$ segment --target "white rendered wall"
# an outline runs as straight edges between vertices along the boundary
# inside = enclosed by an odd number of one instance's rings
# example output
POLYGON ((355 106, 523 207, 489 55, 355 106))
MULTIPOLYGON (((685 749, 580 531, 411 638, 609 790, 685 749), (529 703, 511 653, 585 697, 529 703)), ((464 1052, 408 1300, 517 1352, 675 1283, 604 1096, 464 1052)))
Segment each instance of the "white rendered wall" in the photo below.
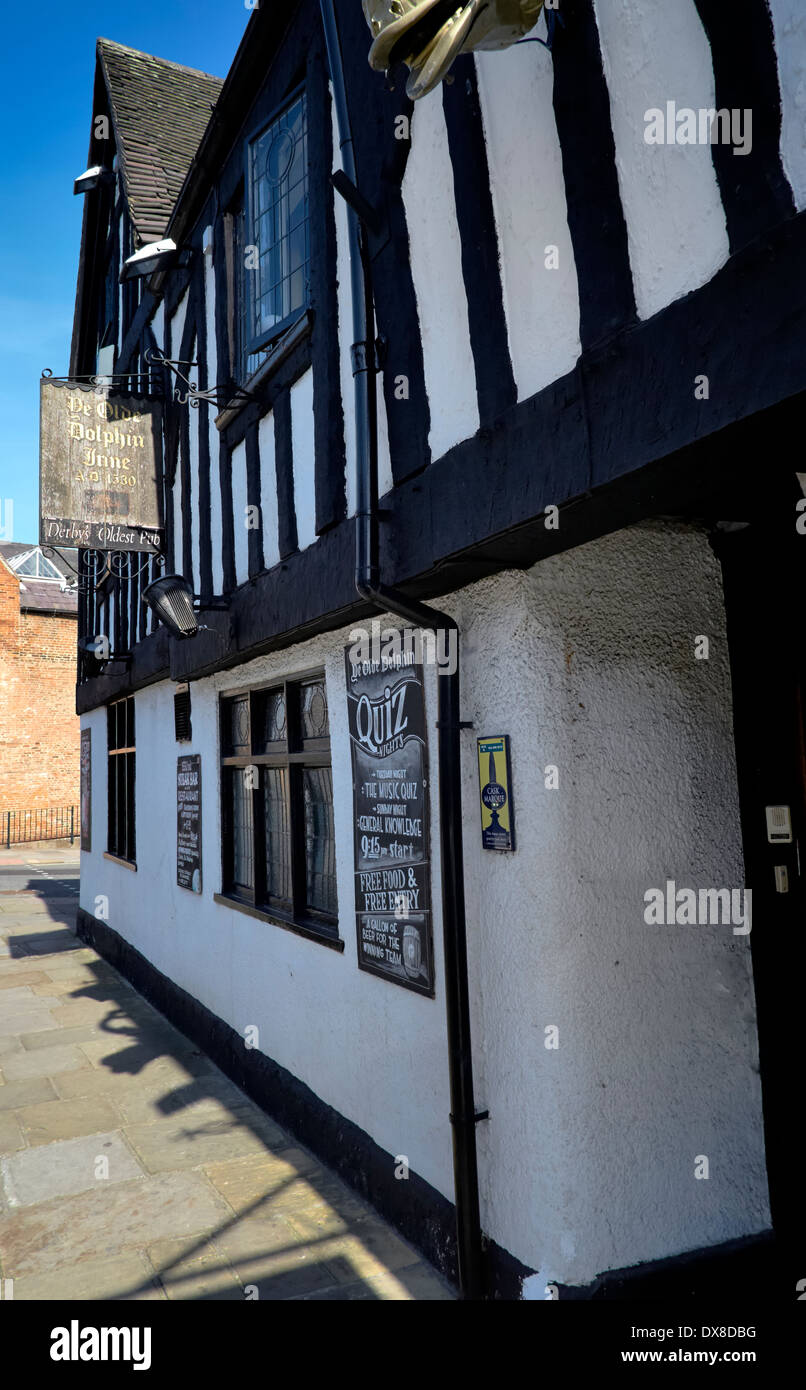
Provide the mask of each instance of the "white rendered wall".
MULTIPOLYGON (((462 626, 463 716, 475 722, 464 747, 465 863, 477 1103, 492 1115, 478 1130, 483 1229, 547 1281, 584 1282, 606 1270, 751 1233, 768 1227, 749 942, 726 926, 650 927, 644 923, 644 892, 673 877, 681 887, 742 887, 743 878, 719 567, 702 532, 646 525, 547 560, 527 574, 491 577, 444 602, 462 626), (475 739, 501 731, 511 735, 518 850, 511 856, 480 849, 475 739), (694 660, 694 637, 710 636, 710 660, 694 660), (694 1178, 697 1155, 709 1156, 710 1179, 694 1178), (545 789, 544 768, 559 767, 559 790, 545 789), (559 1027, 559 1050, 543 1046, 548 1025, 559 1027)), ((432 876, 437 999, 430 1001, 358 971, 355 958, 350 767, 345 708, 344 629, 193 684, 193 745, 174 743, 170 682, 137 692, 137 874, 103 859, 106 811, 104 710, 81 720, 93 729, 93 852, 82 856, 81 904, 92 913, 97 893, 109 896, 109 923, 165 973, 239 1031, 257 1024, 260 1048, 450 1198, 452 1190, 439 879, 436 737, 431 742, 432 876), (212 902, 220 882, 217 693, 321 665, 325 668, 330 707, 341 954, 212 902), (178 751, 203 753, 203 895, 197 898, 175 885, 175 761, 178 751)), ((427 724, 434 731, 437 676, 426 670, 427 724)))
MULTIPOLYGON (((200 531, 199 454, 200 410, 187 404, 186 408, 188 412, 189 463, 190 483, 190 522, 192 575, 186 576, 191 582, 196 593, 200 591, 200 531)), ((190 361, 195 360, 197 340, 194 335, 190 352, 190 361)))
POLYGON ((170 318, 170 353, 173 358, 178 359, 180 355, 188 302, 188 293, 187 290, 179 302, 174 313, 170 318))
POLYGON ((118 307, 118 324, 120 325, 119 332, 122 332, 123 318, 123 285, 120 281, 120 275, 126 254, 126 250, 124 240, 125 215, 122 210, 117 219, 117 236, 119 252, 118 257, 118 296, 119 300, 118 307))
MULTIPOLYGON (((173 685, 166 681, 137 692, 137 874, 103 858, 106 830, 105 710, 99 708, 81 722, 93 730, 93 851, 82 855, 81 905, 93 913, 98 893, 109 898, 109 925, 167 974, 238 1031, 257 1024, 260 1048, 395 1154, 406 1153, 413 1168, 442 1192, 452 1195, 452 1167, 439 915, 434 925, 439 998, 436 1002, 386 984, 357 969, 353 899, 352 776, 348 743, 343 646, 350 632, 346 629, 193 684, 193 743, 177 746, 173 735, 173 685), (343 954, 213 902, 212 894, 220 890, 220 813, 217 782, 218 734, 216 703, 219 691, 312 668, 324 664, 330 712, 340 933, 346 942, 343 954), (175 823, 177 754, 202 753, 203 817, 203 892, 201 898, 176 886, 176 838, 165 829, 175 823)), ((432 824, 436 811, 436 778, 432 778, 432 824)), ((437 853, 433 863, 434 884, 440 880, 437 853)), ((431 724, 436 717, 432 698, 426 710, 431 724)))
POLYGON ((527 575, 476 584, 449 606, 464 632, 463 717, 475 721, 465 761, 466 863, 478 1102, 493 1118, 478 1129, 483 1223, 499 1242, 550 1280, 583 1282, 606 1270, 755 1232, 768 1226, 749 940, 726 926, 648 927, 643 920, 645 891, 674 878, 681 887, 741 887, 744 881, 733 750, 730 689, 719 568, 704 534, 692 529, 648 526, 625 531, 543 562, 527 575), (478 850, 478 786, 470 752, 476 736, 510 732, 518 848, 514 856, 478 850), (710 636, 710 660, 694 659, 694 637, 710 636), (695 1179, 697 1155, 710 1158, 710 1179, 695 1179), (559 1050, 546 1050, 544 1029, 559 1027, 559 1050), (545 789, 545 768, 559 770, 559 790, 545 789))
POLYGON ((433 460, 477 431, 479 424, 474 362, 471 349, 466 294, 462 271, 460 238, 453 189, 453 172, 449 154, 441 93, 439 88, 416 104, 411 123, 412 148, 406 167, 402 189, 409 234, 411 267, 416 295, 430 415, 429 441, 433 460))
MULTIPOLYGON (((354 382, 352 374, 351 346, 353 342, 349 244, 346 202, 339 194, 334 194, 337 256, 337 300, 340 383, 344 421, 347 516, 354 516, 356 508, 355 475, 355 431, 354 382)), ((378 490, 381 497, 393 487, 393 480, 385 400, 382 388, 382 378, 378 376, 378 490)), ((342 163, 335 118, 332 123, 333 147, 333 171, 341 169, 342 163)), ((333 89, 330 85, 331 111, 333 110, 333 89)))
POLYGON ((246 510, 248 503, 247 492, 246 443, 242 441, 233 448, 231 455, 232 503, 233 508, 234 550, 236 586, 248 580, 249 570, 247 515, 246 510))
POLYGON ((316 541, 315 482, 315 454, 313 400, 313 369, 309 368, 290 389, 291 422, 294 489, 294 500, 299 551, 316 541))
POLYGON ((160 301, 151 321, 151 326, 158 348, 163 352, 165 345, 164 339, 165 335, 165 315, 164 302, 160 301))
MULTIPOLYGON (((212 581, 214 593, 221 594, 224 588, 223 569, 223 521, 219 461, 220 457, 220 435, 215 423, 216 408, 210 405, 207 410, 207 422, 209 446, 209 467, 210 529, 212 548, 212 581)), ((204 256, 204 293, 207 365, 207 387, 212 388, 218 381, 217 346, 215 318, 216 300, 214 259, 212 253, 204 256)))
POLYGON ((278 501, 275 456, 274 418, 271 412, 260 419, 258 430, 259 459, 260 463, 261 511, 263 538, 264 568, 269 569, 279 561, 278 514, 278 501))
MULTIPOLYGON (((354 388, 350 350, 353 339, 349 241, 346 202, 338 193, 334 199, 335 222, 336 226, 338 333, 340 372, 340 384, 344 422, 347 516, 354 515, 356 507, 354 465, 356 444, 355 435, 354 388)), ((343 168, 335 116, 332 120, 333 150, 333 172, 343 168)), ((331 112, 333 111, 333 88, 330 84, 331 112)))
POLYGON ((552 59, 548 51, 535 42, 501 52, 477 53, 476 63, 501 264, 502 283, 512 365, 520 400, 532 395, 573 368, 580 353, 578 282, 569 229, 561 155, 554 114, 552 59), (558 268, 547 268, 547 250, 557 247, 558 268))
POLYGON ((176 468, 173 487, 174 549, 174 572, 181 575, 184 567, 183 554, 183 523, 182 490, 182 471, 180 462, 178 460, 176 468))
POLYGON ((801 0, 768 0, 773 23, 778 64, 782 112, 781 151, 784 170, 792 187, 798 211, 806 205, 806 7, 801 0))
MULTIPOLYGON (((151 328, 159 351, 165 353, 165 315, 164 304, 161 300, 151 320, 151 328)), ((146 633, 150 634, 157 629, 158 621, 151 607, 146 605, 146 633)))
MULTIPOLYGON (((179 574, 183 573, 183 520, 181 474, 181 465, 177 453, 177 459, 173 490, 174 551, 173 559, 174 572, 179 574)), ((169 322, 170 332, 169 356, 177 360, 181 353, 181 346, 188 302, 188 293, 185 292, 169 322)))
POLYGON ((629 249, 639 318, 648 318, 674 300, 706 283, 727 260, 729 249, 725 215, 714 170, 710 145, 653 145, 645 143, 645 112, 654 107, 665 111, 667 101, 696 110, 715 107, 715 88, 710 48, 693 0, 643 0, 639 7, 631 0, 594 0, 608 87, 620 190, 627 225, 629 249))

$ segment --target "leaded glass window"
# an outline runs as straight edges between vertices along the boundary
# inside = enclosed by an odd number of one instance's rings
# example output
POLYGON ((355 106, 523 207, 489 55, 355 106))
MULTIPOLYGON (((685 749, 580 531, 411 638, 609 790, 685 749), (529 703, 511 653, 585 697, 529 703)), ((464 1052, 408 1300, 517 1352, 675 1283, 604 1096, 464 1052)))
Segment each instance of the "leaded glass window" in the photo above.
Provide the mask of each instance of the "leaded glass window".
POLYGON ((305 873, 306 905, 312 910, 334 914, 336 909, 335 844, 333 820, 332 776, 330 767, 302 768, 304 802, 305 830, 305 873))
POLYGON ((107 705, 107 760, 108 822, 107 853, 134 863, 136 855, 135 822, 135 780, 136 760, 135 737, 135 701, 132 695, 107 705))
POLYGON ((310 253, 306 101, 302 92, 248 144, 247 152, 246 234, 241 250, 247 319, 244 345, 245 353, 252 356, 278 336, 307 308, 309 293, 310 253))
POLYGON ((266 914, 330 937, 336 937, 337 902, 334 819, 327 692, 324 677, 317 674, 222 698, 221 709, 224 894, 249 903, 266 914))

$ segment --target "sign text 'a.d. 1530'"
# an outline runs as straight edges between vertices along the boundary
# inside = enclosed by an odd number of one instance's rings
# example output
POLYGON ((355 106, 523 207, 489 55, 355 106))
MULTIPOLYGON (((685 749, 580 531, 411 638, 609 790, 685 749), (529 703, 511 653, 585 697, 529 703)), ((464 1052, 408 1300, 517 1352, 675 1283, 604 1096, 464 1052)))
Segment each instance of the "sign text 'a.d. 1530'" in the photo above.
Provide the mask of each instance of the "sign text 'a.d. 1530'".
POLYGON ((125 395, 103 386, 94 387, 44 378, 41 382, 40 411, 40 544, 91 549, 159 553, 163 545, 163 524, 159 493, 162 433, 162 402, 125 395))

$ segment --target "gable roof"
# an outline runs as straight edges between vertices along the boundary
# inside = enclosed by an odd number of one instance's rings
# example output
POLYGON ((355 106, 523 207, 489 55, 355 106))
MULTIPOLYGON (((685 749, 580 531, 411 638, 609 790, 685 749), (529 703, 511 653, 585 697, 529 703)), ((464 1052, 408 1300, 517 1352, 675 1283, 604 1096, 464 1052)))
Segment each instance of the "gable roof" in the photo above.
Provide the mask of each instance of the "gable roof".
POLYGON ((137 247, 162 237, 223 85, 222 80, 206 73, 143 53, 102 37, 97 40, 97 56, 107 89, 120 166, 137 247))

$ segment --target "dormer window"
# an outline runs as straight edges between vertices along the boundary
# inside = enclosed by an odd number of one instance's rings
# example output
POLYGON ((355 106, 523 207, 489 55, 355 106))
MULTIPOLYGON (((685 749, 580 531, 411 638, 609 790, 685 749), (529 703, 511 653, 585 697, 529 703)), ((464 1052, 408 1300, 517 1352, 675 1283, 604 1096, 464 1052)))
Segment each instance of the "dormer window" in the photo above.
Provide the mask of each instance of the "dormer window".
POLYGON ((270 345, 308 306, 310 254, 306 103, 302 91, 248 142, 246 168, 247 207, 242 267, 246 318, 245 349, 251 355, 270 345))

